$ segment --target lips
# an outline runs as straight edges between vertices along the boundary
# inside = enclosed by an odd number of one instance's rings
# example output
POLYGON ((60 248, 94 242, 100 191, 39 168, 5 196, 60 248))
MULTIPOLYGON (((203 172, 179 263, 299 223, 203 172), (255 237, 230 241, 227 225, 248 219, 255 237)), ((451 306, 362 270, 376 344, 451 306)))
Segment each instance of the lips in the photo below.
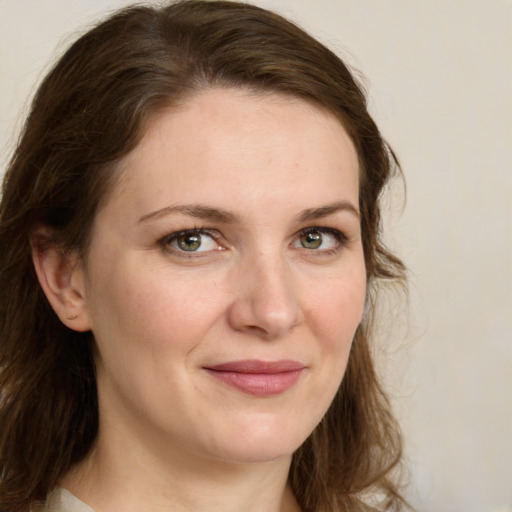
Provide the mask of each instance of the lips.
POLYGON ((247 394, 263 397, 277 395, 283 393, 292 387, 299 379, 301 375, 306 368, 302 363, 291 360, 271 361, 249 360, 244 360, 240 361, 234 361, 206 367, 204 369, 213 377, 227 385, 247 394))

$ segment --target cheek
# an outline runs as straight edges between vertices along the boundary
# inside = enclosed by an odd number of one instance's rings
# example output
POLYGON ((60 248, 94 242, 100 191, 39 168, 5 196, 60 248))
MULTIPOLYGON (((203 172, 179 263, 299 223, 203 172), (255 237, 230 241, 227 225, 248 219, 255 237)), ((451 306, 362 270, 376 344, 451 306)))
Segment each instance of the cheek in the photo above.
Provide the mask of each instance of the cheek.
POLYGON ((310 432, 314 429, 328 409, 337 392, 345 373, 354 336, 361 321, 365 302, 366 284, 364 272, 360 273, 356 272, 348 278, 331 279, 325 282, 322 290, 310 295, 309 308, 306 312, 309 326, 312 331, 317 344, 318 356, 314 366, 316 370, 312 375, 311 385, 307 405, 312 412, 311 417, 313 421, 309 424, 310 432))
POLYGON ((193 344, 217 319, 222 309, 221 296, 215 279, 200 281, 183 276, 177 276, 168 272, 128 262, 121 263, 107 272, 103 271, 103 279, 98 280, 103 284, 94 291, 94 309, 96 337, 106 338, 103 333, 108 335, 109 344, 118 342, 123 344, 146 349, 150 347, 154 350, 171 350, 190 349, 193 344))
POLYGON ((310 304, 312 309, 310 310, 311 322, 319 336, 323 340, 327 350, 334 352, 344 352, 348 350, 356 330, 362 319, 366 292, 366 281, 362 273, 360 278, 356 272, 350 279, 331 279, 322 290, 319 290, 311 300, 310 304))

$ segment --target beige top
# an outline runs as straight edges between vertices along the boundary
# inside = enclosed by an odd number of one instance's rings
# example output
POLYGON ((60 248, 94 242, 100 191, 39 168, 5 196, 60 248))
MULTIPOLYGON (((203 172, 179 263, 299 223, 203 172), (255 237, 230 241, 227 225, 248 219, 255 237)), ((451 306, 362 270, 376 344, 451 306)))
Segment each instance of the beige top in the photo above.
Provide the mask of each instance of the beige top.
POLYGON ((46 502, 40 511, 41 512, 94 512, 94 510, 76 497, 69 491, 63 488, 57 488, 50 493, 46 502))

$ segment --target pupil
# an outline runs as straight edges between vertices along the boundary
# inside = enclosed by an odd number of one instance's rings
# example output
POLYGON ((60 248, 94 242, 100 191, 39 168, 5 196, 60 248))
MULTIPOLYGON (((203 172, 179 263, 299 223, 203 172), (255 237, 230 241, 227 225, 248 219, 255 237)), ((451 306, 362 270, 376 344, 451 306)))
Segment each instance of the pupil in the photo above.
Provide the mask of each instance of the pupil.
POLYGON ((301 237, 301 242, 303 246, 304 247, 310 249, 316 249, 321 246, 322 241, 322 237, 321 233, 317 232, 310 232, 312 233, 307 233, 301 237))
POLYGON ((178 238, 178 243, 179 247, 185 251, 194 251, 198 249, 201 245, 201 240, 199 235, 183 235, 178 238))

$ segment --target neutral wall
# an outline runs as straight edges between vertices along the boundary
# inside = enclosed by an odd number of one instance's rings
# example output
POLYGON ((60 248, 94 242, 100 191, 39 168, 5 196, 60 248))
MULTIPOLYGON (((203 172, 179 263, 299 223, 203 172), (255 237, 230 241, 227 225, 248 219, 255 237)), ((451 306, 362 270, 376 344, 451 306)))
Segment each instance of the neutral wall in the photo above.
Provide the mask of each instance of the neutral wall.
MULTIPOLYGON (((407 204, 399 216, 401 203, 391 210, 387 223, 391 243, 408 263, 411 277, 410 316, 407 329, 404 321, 392 320, 400 326, 393 337, 383 338, 388 347, 387 371, 405 432, 413 484, 408 496, 420 512, 502 512, 512 509, 512 96, 512 2, 508 0, 259 0, 259 4, 272 7, 296 19, 350 61, 367 76, 372 112, 401 159, 407 181, 407 204)), ((4 164, 29 93, 52 57, 66 46, 75 31, 107 10, 129 3, 121 0, 0 0, 0 163, 4 164)))

